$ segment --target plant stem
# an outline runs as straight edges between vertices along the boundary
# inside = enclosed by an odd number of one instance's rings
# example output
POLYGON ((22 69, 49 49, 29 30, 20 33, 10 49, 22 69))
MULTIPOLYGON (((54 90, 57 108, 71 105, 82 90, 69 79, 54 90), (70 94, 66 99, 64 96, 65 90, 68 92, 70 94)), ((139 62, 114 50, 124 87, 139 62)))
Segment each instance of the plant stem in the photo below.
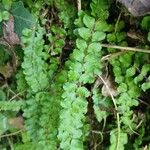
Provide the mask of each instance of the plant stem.
POLYGON ((139 52, 146 53, 150 53, 150 50, 148 50, 137 48, 128 47, 113 45, 105 44, 101 44, 102 47, 110 48, 122 50, 127 51, 139 52))
POLYGON ((2 135, 1 134, 0 139, 6 137, 12 136, 18 134, 24 130, 22 129, 20 130, 19 130, 15 132, 8 134, 2 135))
POLYGON ((119 150, 120 141, 119 143, 120 139, 120 129, 121 131, 120 126, 120 118, 119 114, 117 110, 118 110, 117 106, 116 101, 108 86, 104 79, 100 76, 98 76, 104 84, 106 87, 112 99, 114 106, 116 110, 117 123, 118 129, 118 135, 117 139, 116 150, 119 150))
POLYGON ((81 0, 77 0, 77 6, 79 12, 81 9, 81 0))

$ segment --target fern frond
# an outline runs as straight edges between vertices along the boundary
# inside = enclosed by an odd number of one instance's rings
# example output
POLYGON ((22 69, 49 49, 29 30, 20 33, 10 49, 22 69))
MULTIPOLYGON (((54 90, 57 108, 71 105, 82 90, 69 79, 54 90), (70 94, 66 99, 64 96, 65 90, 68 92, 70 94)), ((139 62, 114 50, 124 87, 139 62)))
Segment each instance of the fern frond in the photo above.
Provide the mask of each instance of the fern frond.
POLYGON ((38 31, 33 30, 33 31, 28 29, 24 30, 23 34, 24 34, 22 41, 25 45, 23 49, 24 51, 24 61, 22 64, 23 72, 25 76, 25 78, 29 86, 33 91, 33 92, 37 92, 47 88, 49 83, 46 67, 45 59, 46 55, 46 53, 44 53, 44 42, 43 37, 44 31, 42 28, 38 28, 38 31))
POLYGON ((65 28, 69 28, 69 30, 72 29, 74 25, 73 25, 75 18, 77 14, 77 11, 74 5, 69 3, 65 0, 55 0, 54 2, 57 9, 58 9, 59 13, 59 16, 58 14, 60 21, 64 22, 63 23, 65 28))
POLYGON ((90 4, 92 12, 91 10, 91 14, 98 19, 105 20, 109 17, 109 11, 108 10, 110 1, 108 0, 92 0, 91 4, 90 4))
POLYGON ((84 86, 88 83, 93 83, 95 79, 96 75, 100 74, 101 72, 101 63, 99 62, 101 57, 100 53, 101 49, 99 42, 105 39, 105 33, 101 32, 94 28, 95 24, 95 19, 87 15, 84 15, 82 22, 83 22, 84 27, 79 28, 77 29, 77 33, 79 37, 76 41, 76 47, 70 57, 70 60, 66 62, 66 65, 68 69, 67 81, 68 82, 63 85, 64 92, 62 96, 63 99, 61 103, 62 108, 63 108, 60 114, 60 121, 58 138, 61 141, 60 146, 63 149, 83 149, 83 143, 88 132, 85 133, 84 126, 86 126, 86 118, 85 114, 87 113, 87 104, 88 106, 87 98, 89 97, 90 93, 88 89, 84 86))
POLYGON ((31 138, 33 142, 36 146, 36 149, 40 149, 43 148, 47 150, 49 149, 50 150, 56 149, 58 143, 57 136, 58 118, 60 108, 59 107, 59 101, 58 101, 51 96, 53 95, 47 92, 38 92, 32 99, 28 99, 26 108, 24 110, 24 117, 26 117, 26 119, 25 123, 27 131, 31 138))
POLYGON ((0 111, 19 111, 25 104, 25 102, 21 101, 0 101, 0 111))

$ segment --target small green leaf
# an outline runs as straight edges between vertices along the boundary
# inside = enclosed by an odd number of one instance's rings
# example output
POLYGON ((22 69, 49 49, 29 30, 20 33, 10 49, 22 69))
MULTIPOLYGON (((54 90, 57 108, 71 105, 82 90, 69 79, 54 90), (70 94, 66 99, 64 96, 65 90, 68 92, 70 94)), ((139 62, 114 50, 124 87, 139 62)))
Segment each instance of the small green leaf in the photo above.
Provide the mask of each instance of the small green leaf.
POLYGON ((83 54, 85 53, 77 49, 74 49, 74 51, 72 55, 74 59, 80 62, 82 62, 85 55, 83 54))
POLYGON ((87 48, 87 44, 86 41, 80 38, 79 40, 79 37, 76 41, 77 48, 83 51, 87 48))
POLYGON ((8 20, 9 18, 9 12, 8 11, 4 11, 3 10, 2 15, 3 20, 8 20))
POLYGON ((107 34, 107 41, 110 42, 116 42, 117 40, 116 35, 114 33, 111 33, 107 34))
POLYGON ((91 74, 87 73, 89 74, 85 73, 87 74, 82 74, 80 77, 79 81, 82 83, 86 84, 87 83, 93 83, 94 82, 94 78, 92 72, 91 74))
POLYGON ((122 93, 127 91, 127 85, 125 83, 121 83, 118 88, 118 90, 117 88, 118 92, 122 93))
POLYGON ((130 67, 132 68, 127 69, 126 74, 127 77, 131 77, 135 75, 136 71, 136 68, 134 67, 130 67))
POLYGON ((4 5, 5 9, 9 10, 11 6, 12 2, 11 0, 2 0, 2 4, 4 5))
POLYGON ((126 33, 124 32, 119 32, 117 33, 116 34, 117 42, 121 42, 121 41, 125 40, 126 36, 126 33))
POLYGON ((134 79, 135 84, 139 84, 137 83, 141 81, 144 79, 144 76, 141 74, 138 75, 138 76, 134 78, 134 79))
POLYGON ((92 29, 93 28, 95 23, 95 19, 94 18, 87 15, 86 14, 83 18, 83 22, 86 26, 87 27, 90 29, 92 29))
POLYGON ((92 34, 92 42, 98 42, 104 40, 106 36, 107 35, 103 32, 96 31, 96 32, 92 34))
POLYGON ((79 27, 83 27, 84 26, 83 22, 83 18, 85 14, 85 12, 81 10, 78 12, 78 17, 79 18, 75 19, 74 24, 79 27))
POLYGON ((119 32, 123 29, 125 28, 125 22, 121 20, 121 22, 120 20, 117 26, 116 31, 119 32))
POLYGON ((95 43, 91 43, 88 48, 88 52, 91 53, 100 52, 102 48, 100 44, 101 43, 99 43, 93 42, 95 43))
POLYGON ((96 116, 96 118, 98 121, 99 122, 103 121, 102 120, 102 119, 106 119, 107 116, 106 111, 101 111, 99 106, 94 106, 94 112, 96 116))
POLYGON ((98 31, 103 32, 110 31, 112 27, 112 26, 108 24, 104 21, 100 21, 102 20, 98 21, 95 23, 95 30, 98 31))
POLYGON ((149 89, 150 89, 150 82, 146 82, 142 84, 142 88, 144 92, 145 91, 149 89))
POLYGON ((83 27, 81 28, 79 28, 78 31, 79 34, 83 39, 88 40, 90 38, 91 34, 91 33, 90 29, 83 27))
POLYGON ((78 92, 79 96, 84 97, 89 97, 90 95, 90 93, 87 88, 83 87, 79 87, 77 90, 77 94, 78 92))
MULTIPOLYGON (((109 150, 115 150, 116 149, 117 139, 118 141, 117 136, 118 138, 117 134, 119 134, 114 130, 112 130, 110 134, 110 139, 111 147, 110 145, 109 150)), ((127 144, 128 140, 128 138, 127 133, 125 133, 121 132, 120 134, 120 138, 119 141, 120 139, 118 147, 119 150, 124 150, 124 145, 127 144)))
POLYGON ((145 64, 142 68, 141 73, 143 76, 147 75, 147 74, 150 70, 150 64, 145 64))
POLYGON ((150 16, 148 15, 149 16, 145 16, 142 21, 141 23, 141 27, 145 30, 149 30, 150 28, 150 16))

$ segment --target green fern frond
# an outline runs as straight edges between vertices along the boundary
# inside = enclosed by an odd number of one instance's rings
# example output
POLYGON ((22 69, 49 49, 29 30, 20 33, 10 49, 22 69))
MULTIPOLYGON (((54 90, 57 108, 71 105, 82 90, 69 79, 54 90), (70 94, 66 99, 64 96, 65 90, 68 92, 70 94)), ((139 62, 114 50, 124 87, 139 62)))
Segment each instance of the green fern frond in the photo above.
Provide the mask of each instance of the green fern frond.
POLYGON ((91 5, 90 3, 91 9, 92 9, 91 14, 98 19, 105 20, 109 17, 109 10, 108 12, 109 4, 110 3, 109 0, 92 0, 91 5))
POLYGON ((100 53, 101 49, 101 44, 100 46, 99 41, 105 39, 105 33, 104 33, 100 31, 96 31, 94 27, 95 25, 95 19, 87 15, 85 15, 82 20, 84 25, 84 27, 78 28, 76 33, 79 37, 76 41, 76 47, 70 57, 70 60, 66 62, 66 65, 68 69, 67 83, 65 83, 63 87, 64 91, 63 95, 62 96, 63 99, 61 103, 62 109, 61 113, 60 114, 60 121, 58 138, 61 141, 60 146, 63 149, 82 149, 84 148, 83 143, 88 133, 84 133, 84 126, 86 126, 86 119, 85 115, 87 112, 87 104, 88 106, 87 98, 88 98, 90 94, 89 90, 85 87, 85 84, 94 82, 96 75, 99 75, 101 72, 101 63, 99 62, 101 57, 100 53))
POLYGON ((16 111, 16 112, 23 108, 25 104, 25 102, 23 101, 0 101, 0 111, 16 111))
POLYGON ((24 61, 22 64, 23 72, 25 76, 25 78, 29 86, 33 91, 33 92, 37 92, 47 88, 49 83, 47 69, 46 64, 44 60, 45 60, 47 54, 45 53, 44 52, 44 42, 43 37, 44 31, 42 28, 38 28, 38 31, 35 31, 35 28, 33 31, 28 29, 24 30, 23 33, 24 37, 23 35, 22 41, 25 45, 23 49, 24 51, 24 61))

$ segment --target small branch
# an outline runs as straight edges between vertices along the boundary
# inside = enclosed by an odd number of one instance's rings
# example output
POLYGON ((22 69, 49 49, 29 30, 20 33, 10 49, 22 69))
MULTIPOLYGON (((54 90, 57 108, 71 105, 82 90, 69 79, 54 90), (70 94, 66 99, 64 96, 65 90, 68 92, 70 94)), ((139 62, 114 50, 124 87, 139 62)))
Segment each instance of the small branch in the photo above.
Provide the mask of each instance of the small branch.
POLYGON ((78 13, 81 9, 81 0, 77 0, 77 5, 78 13))
POLYGON ((21 91, 23 92, 20 92, 16 94, 11 98, 8 100, 11 101, 16 98, 18 97, 20 99, 19 95, 23 94, 25 91, 21 91))
POLYGON ((21 101, 21 96, 20 98, 18 94, 17 94, 8 87, 8 95, 9 93, 9 92, 14 95, 13 97, 13 98, 9 99, 9 101, 13 100, 14 98, 15 95, 15 99, 16 97, 19 98, 21 101))
POLYGON ((101 60, 103 61, 110 60, 123 54, 127 52, 125 51, 121 51, 116 53, 105 55, 107 56, 103 56, 101 60))
POLYGON ((145 104, 145 105, 150 107, 150 104, 149 104, 143 100, 139 98, 138 97, 139 102, 143 103, 141 104, 145 104))
POLYGON ((105 44, 101 44, 102 47, 110 48, 122 50, 127 51, 139 52, 146 53, 150 53, 150 50, 140 49, 138 48, 126 47, 114 45, 105 44))
POLYGON ((22 132, 24 130, 22 129, 20 130, 19 130, 15 132, 8 134, 2 135, 1 134, 0 139, 6 137, 13 136, 18 134, 22 132))

